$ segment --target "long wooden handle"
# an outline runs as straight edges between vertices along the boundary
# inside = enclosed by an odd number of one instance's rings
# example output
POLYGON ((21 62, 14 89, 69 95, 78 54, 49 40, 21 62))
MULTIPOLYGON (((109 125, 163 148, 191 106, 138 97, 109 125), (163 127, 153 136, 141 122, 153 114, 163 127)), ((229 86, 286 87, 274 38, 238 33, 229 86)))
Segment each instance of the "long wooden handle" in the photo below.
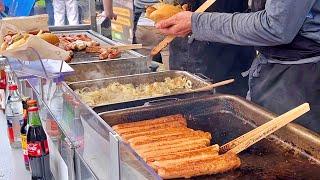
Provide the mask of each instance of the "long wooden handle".
MULTIPOLYGON (((163 49, 169 45, 169 43, 173 41, 176 37, 177 36, 168 35, 170 36, 165 37, 165 39, 161 41, 158 45, 153 48, 151 52, 151 56, 153 56, 157 54, 163 49)), ((200 6, 195 12, 203 12, 207 10, 211 5, 215 3, 216 0, 208 0, 200 6)))
POLYGON ((216 0, 208 0, 200 6, 195 12, 204 12, 214 3, 215 3, 216 0))
POLYGON ((305 103, 281 115, 251 131, 239 137, 220 147, 220 152, 223 153, 230 150, 231 151, 237 154, 246 149, 252 145, 276 131, 286 125, 304 114, 309 111, 310 111, 310 107, 308 103, 305 103))
POLYGON ((106 46, 102 46, 102 48, 116 48, 121 51, 128 50, 138 49, 142 49, 143 48, 142 44, 129 44, 125 45, 118 45, 106 46))
POLYGON ((222 81, 217 83, 211 84, 207 86, 193 90, 194 91, 198 92, 209 91, 215 88, 229 84, 234 82, 234 79, 230 79, 228 80, 222 81))
POLYGON ((164 40, 163 40, 156 46, 151 50, 151 56, 155 56, 157 54, 163 49, 168 46, 170 42, 172 42, 175 38, 177 36, 168 35, 170 36, 166 36, 164 40))

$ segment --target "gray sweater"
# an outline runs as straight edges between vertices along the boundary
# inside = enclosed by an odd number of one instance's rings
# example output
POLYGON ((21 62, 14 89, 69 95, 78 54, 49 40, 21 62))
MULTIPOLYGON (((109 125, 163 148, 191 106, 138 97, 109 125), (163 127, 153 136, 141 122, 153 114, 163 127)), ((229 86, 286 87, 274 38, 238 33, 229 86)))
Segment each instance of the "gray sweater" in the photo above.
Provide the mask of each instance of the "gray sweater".
POLYGON ((265 10, 252 13, 235 13, 231 14, 227 13, 194 13, 192 17, 192 29, 195 39, 202 41, 208 41, 232 44, 240 45, 259 46, 272 46, 290 43, 298 33, 307 38, 312 39, 320 43, 320 0, 267 0, 266 6, 265 10))

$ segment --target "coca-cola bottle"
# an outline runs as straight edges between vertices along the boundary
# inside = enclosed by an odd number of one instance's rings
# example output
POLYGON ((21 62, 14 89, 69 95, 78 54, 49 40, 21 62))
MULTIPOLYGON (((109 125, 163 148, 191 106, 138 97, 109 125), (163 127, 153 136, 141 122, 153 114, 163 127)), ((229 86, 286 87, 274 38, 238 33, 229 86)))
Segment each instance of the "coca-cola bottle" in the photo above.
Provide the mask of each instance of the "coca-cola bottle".
POLYGON ((47 137, 43 128, 41 122, 37 107, 30 107, 29 109, 28 107, 29 121, 29 128, 27 134, 27 141, 28 147, 27 145, 29 161, 32 177, 33 180, 39 180, 37 179, 46 180, 51 180, 50 164, 49 159, 49 149, 47 139, 47 137))

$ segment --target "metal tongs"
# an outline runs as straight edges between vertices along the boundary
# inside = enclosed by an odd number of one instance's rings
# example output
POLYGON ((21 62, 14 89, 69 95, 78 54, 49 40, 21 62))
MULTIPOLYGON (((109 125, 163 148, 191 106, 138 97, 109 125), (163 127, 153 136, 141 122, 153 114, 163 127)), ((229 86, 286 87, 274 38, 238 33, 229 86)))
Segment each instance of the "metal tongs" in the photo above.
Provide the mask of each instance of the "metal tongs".
POLYGON ((305 103, 283 114, 264 124, 245 134, 233 140, 222 146, 221 146, 219 150, 221 154, 225 153, 229 151, 234 152, 232 153, 238 154, 252 145, 258 142, 262 139, 266 137, 296 119, 304 114, 309 111, 310 111, 310 107, 308 103, 305 103))

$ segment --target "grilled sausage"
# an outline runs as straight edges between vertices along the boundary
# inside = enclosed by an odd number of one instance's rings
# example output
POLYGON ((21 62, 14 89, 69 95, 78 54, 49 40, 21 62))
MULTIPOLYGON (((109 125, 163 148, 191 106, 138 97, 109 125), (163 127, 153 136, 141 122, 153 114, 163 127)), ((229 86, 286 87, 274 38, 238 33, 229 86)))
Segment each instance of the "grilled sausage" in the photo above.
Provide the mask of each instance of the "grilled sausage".
POLYGON ((201 159, 191 159, 190 161, 186 161, 179 164, 175 164, 171 166, 165 167, 160 167, 158 170, 158 174, 164 179, 185 178, 189 178, 194 176, 207 175, 213 174, 222 173, 232 170, 239 167, 241 164, 240 158, 235 154, 229 152, 222 155, 209 158, 205 157, 201 159))

